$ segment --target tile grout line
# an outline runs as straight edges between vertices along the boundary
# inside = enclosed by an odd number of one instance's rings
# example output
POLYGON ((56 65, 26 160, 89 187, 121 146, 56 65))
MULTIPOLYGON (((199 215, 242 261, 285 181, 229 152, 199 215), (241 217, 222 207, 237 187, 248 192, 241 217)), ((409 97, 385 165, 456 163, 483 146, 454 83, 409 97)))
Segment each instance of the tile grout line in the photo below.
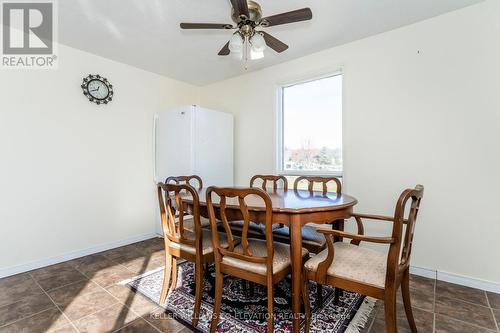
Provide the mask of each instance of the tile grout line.
MULTIPOLYGON (((144 321, 149 325, 159 332, 163 333, 161 330, 147 320, 144 316, 145 315, 140 315, 136 312, 130 307, 124 303, 122 303, 119 299, 109 292, 106 288, 102 286, 98 283, 93 281, 95 283, 105 290, 106 292, 118 301, 118 303, 122 304, 144 321)), ((134 270, 129 269, 124 265, 112 259, 110 259, 106 257, 107 260, 109 260, 114 263, 121 266, 127 270, 128 271, 135 274, 134 270)), ((128 324, 112 332, 115 332, 130 325, 131 323, 128 324)), ((86 276, 83 272, 80 271, 75 267, 76 271, 77 270, 81 273, 86 276)), ((141 253, 140 252, 141 256, 145 256, 148 254, 141 253)), ((184 328, 179 330, 179 332, 184 329, 184 328)), ((150 315, 150 313, 147 314, 150 315)))
POLYGON ((88 314, 78 319, 77 319, 73 321, 77 322, 83 319, 93 315, 99 312, 107 309, 113 306, 117 305, 117 303, 115 303, 108 305, 101 309, 88 314))
POLYGON ((52 306, 51 308, 45 309, 27 316, 25 317, 23 317, 3 325, 0 325, 0 328, 4 328, 11 325, 23 320, 28 319, 32 317, 42 313, 49 310, 53 309, 52 306))
MULTIPOLYGON (((137 313, 130 307, 123 303, 116 297, 108 291, 105 287, 98 283, 94 281, 93 281, 89 278, 90 282, 91 281, 97 285, 101 288, 114 299, 116 300, 116 303, 114 303, 100 310, 83 317, 77 320, 80 320, 84 318, 89 316, 106 309, 117 304, 117 303, 122 305, 124 306, 135 314, 140 318, 146 321, 149 325, 154 327, 157 331, 158 330, 157 328, 150 324, 150 323, 137 313)), ((132 322, 125 324, 121 327, 111 332, 115 332, 130 325, 135 319, 132 322)), ((75 269, 88 278, 89 277, 75 267, 75 269)), ((111 260, 113 263, 116 263, 111 260)), ((131 270, 126 269, 129 271, 131 270)))
MULTIPOLYGON (((463 302, 468 304, 485 308, 492 308, 488 305, 486 305, 473 302, 459 298, 454 297, 450 296, 443 296, 443 297, 456 301, 463 302)), ((479 289, 481 291, 486 292, 486 291, 479 289)), ((435 297, 436 299, 436 296, 435 297)))
MULTIPOLYGON (((76 265, 70 264, 70 266, 81 274, 90 282, 95 284, 116 300, 116 302, 104 308, 82 317, 74 321, 78 321, 117 304, 121 304, 138 316, 138 318, 145 320, 147 324, 153 327, 156 331, 161 332, 157 327, 152 324, 136 312, 130 307, 123 303, 116 297, 107 290, 105 286, 94 281, 86 274, 77 268, 76 265)), ((80 332, 73 321, 66 315, 48 293, 38 282, 34 277, 31 272, 25 272, 37 286, 40 289, 41 293, 46 295, 55 307, 64 317, 77 332, 80 332)), ((52 308, 48 308, 30 315, 0 326, 2 328, 13 324, 25 319, 27 319, 51 309, 52 308)), ((133 273, 135 272, 117 261, 104 256, 105 259, 110 261, 112 264, 120 266, 128 272, 133 273)), ((57 290, 70 285, 84 281, 87 281, 84 279, 79 280, 48 290, 50 291, 57 290)), ((139 251, 138 254, 142 257, 146 256, 146 254, 139 251)), ((117 331, 131 324, 131 322, 117 329, 117 331)), ((71 261, 86 257, 86 256, 66 261, 68 263, 71 261)), ((42 267, 40 269, 51 266, 51 265, 42 267)), ((100 252, 106 252, 105 250, 100 252)), ((17 303, 15 302, 10 304, 17 303)))
MULTIPOLYGON (((74 281, 73 282, 66 284, 63 285, 49 290, 46 291, 49 292, 55 291, 68 286, 74 284, 82 282, 83 281, 87 281, 84 279, 80 280, 74 281)), ((84 277, 88 280, 89 280, 85 275, 84 277)))
POLYGON ((496 317, 490 302, 486 291, 484 291, 488 306, 489 306, 492 316, 493 316, 493 320, 496 326, 497 330, 497 332, 500 332, 500 327, 497 322, 496 317))
MULTIPOLYGON (((471 302, 456 298, 445 296, 453 300, 461 301, 465 303, 490 309, 490 311, 492 315, 494 323, 497 329, 497 332, 500 332, 492 309, 490 305, 489 300, 487 296, 486 291, 482 290, 480 291, 483 291, 486 298, 487 304, 487 306, 471 302)), ((464 323, 471 325, 478 328, 487 329, 489 330, 489 328, 484 327, 471 323, 467 322, 454 318, 448 316, 443 314, 439 315, 444 316, 458 321, 464 323)), ((435 286, 434 303, 435 311, 436 311, 436 306, 435 303, 436 303, 437 295, 437 278, 436 276, 435 286)), ((434 320, 434 331, 435 333, 435 327, 436 323, 435 322, 437 320, 434 320)), ((437 312, 436 312, 435 313, 435 317, 436 319, 437 312)))
MULTIPOLYGON (((474 302, 460 298, 457 298, 449 295, 443 296, 450 299, 459 301, 474 305, 480 306, 482 307, 491 308, 490 304, 489 306, 489 301, 487 295, 487 291, 482 289, 475 288, 464 286, 449 282, 445 281, 440 281, 442 282, 453 285, 454 286, 464 287, 469 289, 473 289, 477 291, 480 291, 485 293, 485 297, 487 301, 487 305, 482 304, 474 302)), ((437 279, 436 281, 436 287, 437 285, 437 279)))
MULTIPOLYGON (((92 280, 87 274, 80 270, 75 266, 71 266, 86 278, 89 282, 93 283, 102 289, 100 291, 103 291, 110 295, 116 302, 105 307, 99 310, 95 311, 80 318, 76 320, 74 320, 76 322, 82 319, 95 314, 119 303, 120 303, 118 299, 108 292, 105 287, 98 283, 92 280)), ((98 292, 98 291, 93 291, 95 292, 89 292, 89 294, 95 293, 98 292)), ((80 280, 82 281, 77 281, 80 282, 85 280, 80 280)), ((73 324, 73 320, 70 320, 72 322, 73 324)), ((67 286, 70 284, 66 285, 67 286)), ((60 288, 55 288, 58 289, 60 288)))
POLYGON ((28 273, 29 275, 34 281, 42 290, 45 294, 51 301, 55 306, 68 321, 72 327, 77 331, 75 332, 80 332, 79 330, 69 318, 60 308, 57 304, 47 292, 48 291, 45 291, 38 282, 32 275, 31 273, 28 273))
POLYGON ((138 318, 134 319, 133 321, 122 327, 116 330, 112 331, 112 333, 114 333, 118 331, 131 325, 135 320, 140 319, 144 321, 155 330, 160 333, 163 333, 163 331, 162 331, 155 326, 144 318, 144 317, 139 315, 134 311, 130 308, 129 308, 131 311, 138 315, 138 318))
POLYGON ((472 327, 488 331, 489 332, 494 332, 489 328, 475 324, 475 323, 468 322, 458 319, 457 318, 448 316, 449 315, 440 314, 440 316, 442 316, 458 322, 461 323, 465 324, 472 327))
MULTIPOLYGON (((96 284, 98 286, 113 298, 116 302, 97 311, 91 313, 82 317, 74 321, 77 321, 95 314, 119 303, 121 304, 121 302, 107 290, 106 290, 105 286, 102 285, 97 282, 92 280, 88 275, 80 270, 75 266, 72 265, 72 268, 79 272, 81 274, 86 278, 92 283, 96 284)), ((71 321, 65 314, 65 317, 69 320, 72 325, 78 331, 76 332, 80 332, 74 323, 72 319, 71 321)), ((107 258, 103 256, 112 263, 121 266, 126 269, 126 267, 112 260, 107 258)), ((56 304, 55 303, 49 295, 47 294, 54 304, 56 304)), ((118 330, 128 325, 125 325, 117 329, 118 330)), ((44 292, 46 291, 40 286, 39 286, 44 292)), ((81 280, 77 282, 80 282, 85 280, 81 280)), ((67 286, 71 284, 68 284, 64 286, 67 286)), ((58 289, 60 288, 56 288, 54 289, 58 289)), ((56 306, 57 308, 57 303, 56 306)))

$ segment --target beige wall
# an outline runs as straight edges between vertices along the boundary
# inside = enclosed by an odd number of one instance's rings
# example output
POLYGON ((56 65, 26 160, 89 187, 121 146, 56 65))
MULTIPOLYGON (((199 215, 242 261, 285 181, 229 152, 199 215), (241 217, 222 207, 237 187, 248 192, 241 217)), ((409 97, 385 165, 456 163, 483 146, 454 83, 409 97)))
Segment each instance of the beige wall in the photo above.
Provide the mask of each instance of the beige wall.
POLYGON ((152 167, 152 121, 154 112, 179 105, 194 103, 198 88, 61 45, 58 52, 60 61, 58 70, 35 70, 27 71, 5 70, 0 72, 0 199, 0 272, 5 274, 17 270, 13 266, 46 260, 82 250, 154 233, 155 210, 156 206, 152 167), (90 73, 98 73, 108 78, 115 87, 115 99, 107 106, 92 105, 83 95, 80 86, 82 78, 90 73))
MULTIPOLYGON (((427 187, 416 232, 413 265, 489 281, 500 282, 500 265, 496 262, 500 251, 500 222, 497 215, 500 161, 499 153, 500 111, 500 1, 490 0, 483 3, 406 27, 205 87, 201 91, 201 103, 207 107, 233 112, 235 116, 235 177, 238 184, 245 185, 254 173, 275 172, 276 92, 279 83, 297 79, 311 77, 343 67, 345 76, 344 123, 344 152, 346 192, 361 200, 357 210, 392 215, 395 201, 403 188, 421 183, 427 187)), ((380 233, 387 230, 370 224, 367 232, 380 233)))

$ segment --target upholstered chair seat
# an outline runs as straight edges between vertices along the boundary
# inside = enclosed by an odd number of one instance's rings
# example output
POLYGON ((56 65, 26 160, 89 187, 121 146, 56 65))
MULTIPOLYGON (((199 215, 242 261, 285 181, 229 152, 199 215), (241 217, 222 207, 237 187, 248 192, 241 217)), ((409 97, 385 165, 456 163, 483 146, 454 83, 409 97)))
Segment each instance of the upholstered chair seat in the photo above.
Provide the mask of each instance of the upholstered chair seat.
MULTIPOLYGON (((194 220, 192 215, 186 215, 185 214, 183 224, 184 222, 184 229, 194 232, 194 220)), ((205 229, 210 229, 210 224, 209 219, 208 219, 201 216, 199 218, 201 227, 205 229)), ((178 219, 175 220, 178 221, 178 219)))
MULTIPOLYGON (((209 254, 209 253, 213 252, 213 247, 211 231, 210 230, 202 229, 202 251, 203 255, 209 254)), ((196 254, 196 248, 192 245, 180 243, 170 242, 170 247, 179 249, 189 253, 196 254)), ((220 241, 222 247, 227 247, 228 244, 226 235, 222 233, 218 233, 220 241)), ((184 237, 189 240, 195 240, 196 234, 188 230, 185 230, 184 237)))
MULTIPOLYGON (((334 245, 334 259, 327 271, 327 275, 334 277, 338 277, 382 288, 385 286, 387 258, 387 254, 383 252, 342 242, 336 242, 334 245)), ((319 264, 327 258, 329 250, 325 249, 317 255, 312 258, 305 263, 305 268, 309 271, 316 271, 319 264)))
MULTIPOLYGON (((317 253, 324 249, 326 244, 326 240, 323 234, 317 232, 315 226, 311 225, 306 225, 302 227, 302 245, 310 251, 310 252, 317 253)), ((273 234, 274 240, 281 242, 290 243, 290 232, 289 227, 285 226, 281 228, 277 228, 273 230, 273 234)))
MULTIPOLYGON (((289 245, 281 243, 273 243, 274 248, 273 265, 273 273, 277 273, 291 266, 290 249, 289 245)), ((263 275, 267 274, 267 268, 265 263, 256 263, 228 256, 224 256, 222 262, 224 264, 236 267, 263 275)), ((252 255, 258 257, 263 256, 267 256, 267 245, 265 240, 249 239, 249 250, 252 255)), ((243 248, 241 244, 235 247, 235 253, 243 253, 243 248)), ((309 253, 307 249, 302 248, 302 257, 306 257, 309 253)))
MULTIPOLYGON (((249 234, 254 235, 262 236, 264 239, 265 235, 265 224, 258 224, 253 222, 249 222, 249 234)), ((229 222, 229 224, 232 230, 235 231, 240 234, 243 229, 244 221, 240 220, 236 220, 238 221, 233 221, 229 222)), ((272 229, 276 230, 280 228, 280 224, 273 224, 272 229)))

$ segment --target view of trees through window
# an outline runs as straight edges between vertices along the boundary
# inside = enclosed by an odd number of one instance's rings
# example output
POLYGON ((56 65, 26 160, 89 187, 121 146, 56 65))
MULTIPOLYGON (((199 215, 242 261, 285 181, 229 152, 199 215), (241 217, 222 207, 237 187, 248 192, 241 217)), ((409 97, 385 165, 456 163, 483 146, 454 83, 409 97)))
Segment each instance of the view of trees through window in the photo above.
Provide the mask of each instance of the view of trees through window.
POLYGON ((342 153, 342 75, 334 76, 282 88, 282 123, 283 137, 282 147, 283 160, 282 171, 322 171, 330 173, 339 173, 343 172, 342 153))

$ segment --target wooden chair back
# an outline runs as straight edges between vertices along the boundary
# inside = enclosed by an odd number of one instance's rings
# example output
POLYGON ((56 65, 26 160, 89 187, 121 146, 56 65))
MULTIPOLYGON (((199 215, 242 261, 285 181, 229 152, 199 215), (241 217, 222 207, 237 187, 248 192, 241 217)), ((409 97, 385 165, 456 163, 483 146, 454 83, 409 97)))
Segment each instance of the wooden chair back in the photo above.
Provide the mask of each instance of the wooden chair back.
POLYGON ((159 183, 157 186, 162 225, 165 238, 172 242, 194 246, 197 253, 202 253, 202 234, 201 225, 199 217, 199 198, 197 190, 187 183, 183 184, 169 184, 159 183), (192 217, 194 224, 195 239, 186 237, 187 230, 184 229, 184 216, 189 214, 185 210, 181 196, 187 193, 191 194, 193 200, 192 217))
POLYGON ((302 181, 307 181, 308 185, 308 191, 312 192, 314 188, 314 184, 317 183, 322 183, 322 190, 324 196, 328 191, 328 183, 332 181, 336 183, 336 193, 341 195, 342 191, 342 185, 339 179, 335 177, 310 176, 299 176, 294 182, 294 190, 298 190, 299 188, 299 183, 302 181))
POLYGON ((203 187, 203 183, 201 177, 200 177, 196 175, 192 175, 188 176, 171 176, 167 178, 166 177, 165 184, 173 183, 178 184, 188 184, 192 186, 191 182, 192 180, 196 180, 198 184, 198 189, 202 189, 203 187))
POLYGON ((278 188, 278 182, 282 180, 283 186, 280 188, 282 188, 286 191, 288 188, 288 181, 285 176, 277 175, 279 176, 273 175, 256 175, 251 178, 250 183, 250 187, 254 187, 255 182, 259 180, 263 183, 261 183, 261 188, 264 190, 268 189, 267 188, 267 183, 272 181, 273 189, 275 192, 278 188))
POLYGON ((268 275, 272 273, 272 263, 274 252, 272 230, 272 204, 271 199, 265 191, 257 188, 246 188, 242 189, 228 188, 209 187, 206 193, 207 199, 207 204, 212 231, 212 236, 216 262, 221 262, 223 257, 226 256, 249 262, 266 264, 268 275), (265 232, 267 247, 267 256, 257 256, 252 254, 249 245, 248 237, 249 225, 252 218, 245 201, 246 196, 252 196, 261 198, 265 205, 265 232), (241 213, 241 217, 244 222, 240 243, 242 248, 242 252, 236 252, 235 247, 236 243, 231 230, 226 214, 226 208, 228 203, 228 199, 231 200, 231 205, 238 205, 241 213), (217 230, 217 222, 216 217, 220 219, 227 237, 228 243, 228 247, 221 247, 217 230), (213 204, 213 192, 219 197, 219 204, 213 204), (218 209, 216 213, 216 205, 218 209))
POLYGON ((392 237, 394 241, 390 246, 388 255, 387 270, 387 281, 393 281, 396 276, 401 272, 405 271, 409 267, 415 226, 421 201, 424 191, 423 185, 418 185, 413 189, 408 189, 402 192, 396 205, 393 224, 392 237))

